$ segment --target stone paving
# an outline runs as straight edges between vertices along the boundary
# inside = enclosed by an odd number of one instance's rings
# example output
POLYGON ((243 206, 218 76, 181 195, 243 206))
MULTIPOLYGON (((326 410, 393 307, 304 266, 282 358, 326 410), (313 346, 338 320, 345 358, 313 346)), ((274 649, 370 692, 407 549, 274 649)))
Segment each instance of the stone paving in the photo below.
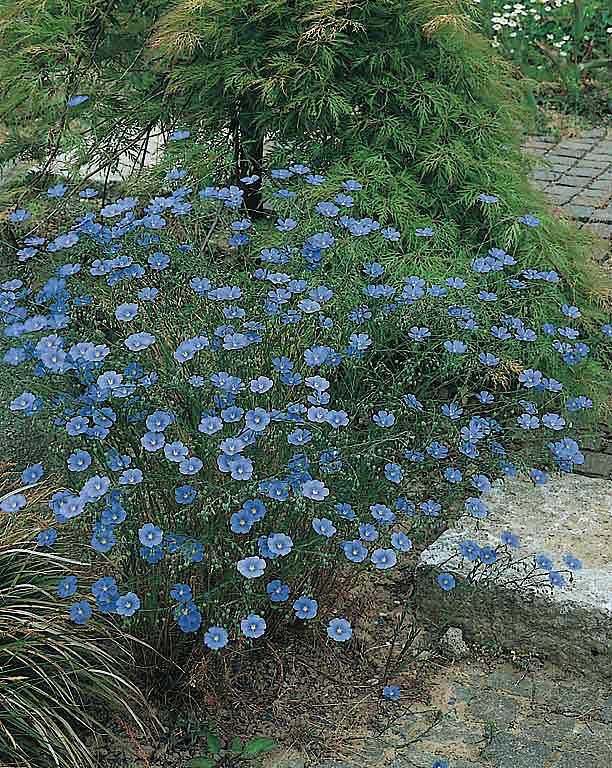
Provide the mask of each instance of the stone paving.
MULTIPOLYGON (((537 671, 523 672, 506 663, 491 669, 481 663, 463 663, 444 670, 432 692, 432 698, 439 708, 435 715, 428 715, 432 723, 431 730, 401 754, 382 764, 387 768, 430 768, 434 760, 440 758, 448 760, 450 768, 601 768, 612 765, 612 691, 566 676, 548 664, 537 671)), ((419 714, 397 722, 389 736, 389 745, 397 738, 409 740, 417 735, 419 714)))
POLYGON ((597 254, 602 260, 612 261, 612 134, 604 129, 595 129, 584 133, 580 137, 565 139, 558 142, 547 136, 530 136, 525 140, 524 149, 527 154, 542 158, 544 164, 533 173, 533 179, 537 185, 564 214, 575 219, 578 227, 587 229, 608 241, 608 246, 602 246, 601 253, 597 254))
MULTIPOLYGON (((481 660, 463 662, 443 668, 431 685, 431 703, 410 705, 403 713, 399 702, 396 718, 384 733, 370 736, 349 756, 317 763, 315 768, 431 768, 435 760, 446 760, 450 768, 609 768, 612 764, 612 691, 607 687, 567 676, 552 665, 530 662, 528 671, 517 669, 511 663, 493 664, 481 660)), ((276 755, 265 763, 266 768, 310 768, 315 765, 294 754, 276 755)))

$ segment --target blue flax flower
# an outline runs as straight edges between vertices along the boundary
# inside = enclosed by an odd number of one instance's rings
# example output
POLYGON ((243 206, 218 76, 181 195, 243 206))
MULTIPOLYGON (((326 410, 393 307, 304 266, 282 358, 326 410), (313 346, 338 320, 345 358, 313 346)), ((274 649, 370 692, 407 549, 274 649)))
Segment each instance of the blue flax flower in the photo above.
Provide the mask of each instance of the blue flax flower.
POLYGON ((327 633, 330 638, 337 642, 345 642, 352 637, 352 629, 348 620, 343 618, 334 618, 329 623, 327 629, 327 633))
POLYGON ((296 617, 298 618, 307 620, 315 617, 317 613, 317 607, 318 609, 317 601, 304 596, 293 602, 293 607, 296 617))
POLYGON ((224 628, 216 626, 211 626, 204 635, 204 644, 208 647, 214 650, 217 650, 226 646, 228 642, 228 633, 224 628))
POLYGON ((249 614, 246 618, 241 621, 241 630, 246 637, 253 638, 257 638, 263 635, 266 629, 266 623, 262 616, 255 614, 249 614))

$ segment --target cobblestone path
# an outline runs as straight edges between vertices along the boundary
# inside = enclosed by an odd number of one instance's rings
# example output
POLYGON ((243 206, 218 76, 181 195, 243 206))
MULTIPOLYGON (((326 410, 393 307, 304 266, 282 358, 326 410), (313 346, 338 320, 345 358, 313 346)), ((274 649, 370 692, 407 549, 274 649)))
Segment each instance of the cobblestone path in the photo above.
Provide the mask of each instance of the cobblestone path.
POLYGON ((567 139, 557 142, 548 136, 531 136, 524 143, 525 153, 543 158, 546 164, 533 173, 533 179, 555 205, 566 215, 575 219, 578 227, 588 229, 607 241, 594 256, 600 260, 612 264, 612 134, 604 129, 595 129, 575 138, 567 139))

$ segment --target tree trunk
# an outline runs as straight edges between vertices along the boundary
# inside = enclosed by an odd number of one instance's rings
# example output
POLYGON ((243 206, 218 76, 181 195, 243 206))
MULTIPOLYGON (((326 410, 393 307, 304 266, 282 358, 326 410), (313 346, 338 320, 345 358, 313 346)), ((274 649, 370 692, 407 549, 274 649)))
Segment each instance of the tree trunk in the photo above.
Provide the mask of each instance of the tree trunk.
POLYGON ((244 189, 244 204, 249 216, 257 218, 264 216, 262 193, 262 175, 264 140, 263 135, 257 131, 253 118, 252 108, 247 100, 244 107, 240 106, 237 118, 234 124, 234 153, 235 171, 237 175, 237 181, 244 176, 258 175, 259 179, 255 183, 246 185, 240 184, 241 188, 244 189))

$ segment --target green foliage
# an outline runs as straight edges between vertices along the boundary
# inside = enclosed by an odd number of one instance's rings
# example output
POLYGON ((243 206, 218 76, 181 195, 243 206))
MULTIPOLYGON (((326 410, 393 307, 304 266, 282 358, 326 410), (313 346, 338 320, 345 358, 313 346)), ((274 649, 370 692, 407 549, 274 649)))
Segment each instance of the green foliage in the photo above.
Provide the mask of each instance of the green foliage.
POLYGON ((48 37, 45 7, 13 0, 3 0, 4 16, 11 19, 1 29, 0 95, 7 108, 2 118, 12 136, 4 145, 5 156, 18 149, 42 157, 49 132, 65 150, 76 143, 84 153, 85 139, 95 142, 92 151, 103 163, 123 145, 132 144, 157 122, 167 126, 181 119, 210 137, 229 130, 239 158, 256 155, 255 136, 294 141, 314 137, 345 147, 349 138, 384 150, 397 168, 406 156, 416 172, 442 172, 441 184, 456 184, 472 166, 494 157, 500 142, 507 140, 516 108, 510 95, 508 73, 484 40, 449 26, 449 20, 463 17, 452 3, 411 6, 404 2, 342 4, 338 2, 291 4, 272 2, 253 7, 247 0, 229 3, 224 0, 147 4, 139 15, 131 3, 111 2, 107 14, 92 0, 62 2, 54 36, 48 37), (79 91, 93 98, 76 110, 79 120, 70 120, 64 99, 73 94, 77 82, 79 91), (117 48, 110 43, 120 29, 132 44, 117 48), (30 39, 42 51, 40 62, 20 40, 30 39), (27 138, 33 124, 42 139, 27 138), (21 83, 29 89, 24 102, 21 83), (421 28, 433 23, 427 34, 421 28))
MULTIPOLYGON (((528 121, 528 109, 512 69, 474 28, 480 12, 472 3, 399 1, 346 3, 335 0, 296 3, 207 0, 137 4, 116 0, 102 6, 93 0, 69 0, 58 5, 0 0, 0 16, 11 20, 0 27, 0 100, 8 106, 1 118, 8 136, 0 147, 0 160, 19 153, 42 158, 54 150, 73 152, 76 159, 67 172, 74 183, 82 186, 75 168, 88 157, 94 169, 111 170, 123 148, 130 148, 137 168, 146 139, 153 130, 188 126, 199 143, 200 164, 214 156, 218 171, 232 169, 230 181, 261 170, 264 139, 299 154, 315 167, 349 162, 356 173, 368 172, 369 196, 382 224, 443 220, 452 230, 455 243, 480 242, 472 214, 475 197, 483 190, 501 196, 507 219, 498 221, 495 236, 500 247, 514 240, 513 222, 526 209, 542 212, 546 203, 526 184, 527 161, 521 157, 518 126, 528 121), (92 96, 85 104, 67 109, 64 100, 77 92, 92 96), (55 36, 48 36, 46 14, 57 12, 55 36), (30 40, 42 50, 40 62, 21 41, 30 40), (28 136, 34 125, 40 138, 28 136)), ((556 228, 548 247, 560 251, 557 260, 572 263, 580 247, 568 228, 556 228)), ((244 195, 247 208, 260 211, 261 193, 257 183, 244 195)), ((42 176, 19 193, 30 196, 34 187, 43 194, 48 180, 42 176)))
MULTIPOLYGON (((474 219, 474 200, 483 190, 500 196, 503 213, 491 233, 500 248, 515 243, 517 217, 527 210, 543 212, 545 201, 525 182, 528 163, 520 154, 518 126, 528 119, 512 69, 472 27, 477 8, 448 2, 303 2, 296 4, 217 0, 146 4, 137 11, 132 3, 110 2, 110 11, 99 20, 100 8, 90 0, 72 0, 61 4, 66 19, 55 21, 82 57, 80 67, 60 53, 67 47, 47 39, 38 4, 1 0, 12 23, 4 25, 0 42, 0 99, 10 106, 3 118, 10 136, 0 148, 6 158, 19 149, 43 157, 43 144, 28 144, 27 133, 34 124, 51 148, 74 149, 82 162, 87 156, 97 169, 111 169, 123 147, 132 147, 136 164, 145 139, 155 127, 188 126, 198 143, 191 148, 190 165, 215 163, 217 172, 231 170, 230 182, 261 169, 264 138, 316 167, 350 166, 354 174, 367 175, 368 200, 382 224, 442 222, 448 247, 479 245, 482 231, 474 219), (43 79, 35 62, 17 41, 32 37, 46 54, 43 79), (74 94, 77 81, 78 93, 91 94, 90 100, 75 108, 65 108, 65 98, 74 94), (20 103, 22 83, 28 83, 29 99, 20 103), (98 17, 96 44, 92 44, 91 26, 98 17), (15 62, 8 53, 17 48, 15 62)), ((567 226, 551 224, 542 240, 549 257, 566 275, 584 246, 567 226)), ((260 211, 261 192, 257 184, 245 194, 246 207, 260 211)), ((43 195, 48 180, 42 177, 19 192, 29 196, 35 188, 43 195)), ((577 277, 585 295, 592 291, 592 282, 580 265, 577 277)), ((72 195, 83 186, 72 166, 72 195)))
MULTIPOLYGON (((536 81, 552 103, 562 109, 582 112, 595 107, 597 97, 605 111, 610 109, 609 95, 612 69, 612 8, 605 0, 529 0, 525 3, 506 4, 504 0, 478 0, 482 13, 483 29, 492 41, 492 45, 519 66, 523 75, 536 81)), ((601 119, 601 108, 595 114, 601 119)))
MULTIPOLYGON (((304 378, 314 373, 304 362, 305 348, 323 344, 343 351, 352 333, 367 333, 373 342, 366 355, 350 355, 325 372, 333 386, 333 408, 350 414, 350 428, 332 434, 319 427, 305 450, 311 457, 313 477, 328 471, 320 456, 331 449, 341 452, 343 471, 330 471, 334 502, 351 503, 369 520, 367 508, 384 501, 392 508, 401 492, 409 499, 438 498, 447 514, 455 515, 470 488, 467 478, 478 470, 496 478, 503 473, 496 453, 483 449, 477 463, 455 452, 465 480, 450 486, 435 459, 407 467, 403 483, 393 487, 383 474, 386 462, 402 461, 403 451, 427 445, 433 440, 459 442, 459 423, 442 416, 441 405, 453 401, 465 409, 465 419, 480 412, 473 395, 484 388, 496 392, 496 403, 485 413, 504 424, 513 462, 521 469, 555 465, 546 444, 552 435, 541 430, 527 439, 516 423, 522 392, 515 379, 522 368, 536 367, 565 385, 562 395, 536 393, 541 409, 559 411, 566 396, 584 394, 601 406, 610 390, 609 361, 599 330, 608 317, 595 302, 587 303, 580 264, 563 264, 562 229, 547 216, 536 229, 515 223, 502 197, 494 206, 469 198, 462 230, 452 218, 438 224, 434 238, 419 238, 409 222, 396 243, 380 236, 355 237, 312 210, 317 202, 334 199, 346 178, 357 178, 363 183, 349 212, 352 217, 374 216, 387 203, 381 195, 380 158, 370 165, 363 153, 352 167, 347 160, 334 164, 319 187, 294 179, 281 185, 296 187, 296 198, 274 197, 278 182, 264 174, 263 195, 281 219, 294 218, 300 225, 283 233, 264 217, 251 229, 248 247, 229 247, 226 237, 237 214, 215 201, 194 198, 188 217, 164 213, 172 223, 155 234, 117 227, 113 244, 82 231, 68 258, 81 268, 69 277, 70 292, 92 296, 91 306, 65 305, 72 319, 61 332, 66 349, 82 341, 109 346, 109 356, 86 374, 70 368, 65 375, 35 376, 35 355, 13 368, 12 398, 21 390, 41 392, 46 405, 32 420, 46 425, 54 448, 44 459, 75 492, 85 479, 67 471, 65 458, 86 439, 71 437, 62 425, 81 408, 85 391, 106 366, 121 373, 131 364, 151 366, 160 380, 120 397, 105 395, 117 417, 107 437, 86 444, 93 458, 91 473, 110 475, 109 455, 125 455, 143 472, 144 482, 123 488, 128 515, 119 528, 111 556, 86 550, 96 571, 104 573, 111 562, 123 589, 137 593, 142 609, 125 621, 131 632, 174 661, 172 676, 193 649, 193 636, 180 631, 168 596, 174 583, 190 583, 202 617, 202 627, 223 626, 237 633, 242 619, 253 611, 266 618, 271 638, 294 617, 239 574, 235 563, 258 552, 253 536, 239 536, 230 530, 229 517, 259 493, 259 480, 284 477, 297 449, 276 423, 256 444, 253 479, 240 483, 217 468, 220 439, 234 435, 232 424, 213 437, 197 429, 207 410, 218 411, 210 375, 225 370, 247 382, 262 375, 278 379, 270 360, 284 354, 304 378), (334 321, 328 328, 309 313, 295 326, 265 313, 266 298, 276 285, 252 277, 261 262, 261 249, 290 247, 298 254, 307 238, 322 228, 332 228, 338 241, 318 274, 298 255, 278 270, 333 290, 333 300, 321 310, 334 321), (191 279, 206 276, 214 286, 241 286, 240 308, 248 319, 263 322, 262 342, 237 351, 223 348, 220 341, 179 365, 174 354, 181 343, 198 333, 221 339, 218 329, 229 322, 219 303, 193 291, 191 279), (363 264, 375 260, 385 267, 385 281, 399 292, 404 281, 416 274, 429 284, 443 284, 447 277, 460 275, 466 284, 462 291, 440 299, 424 292, 417 305, 387 313, 363 291, 371 281, 363 272, 363 264), (206 468, 195 480, 178 473, 176 465, 143 446, 145 415, 159 409, 178 414, 165 436, 168 443, 181 439, 206 468), (504 272, 481 276, 471 269, 471 260, 504 245, 522 269, 557 270, 569 276, 559 284, 532 280, 518 289, 509 285, 504 272), (562 303, 580 306, 580 338, 590 346, 588 357, 577 367, 567 366, 541 329, 544 322, 563 324, 562 303), (193 565, 186 550, 168 550, 157 564, 144 559, 137 532, 146 521, 161 527, 168 539, 177 532, 204 545, 207 566, 193 565), (446 310, 457 301, 477 308, 478 329, 469 332, 470 355, 455 355, 445 351, 444 342, 459 334, 446 310), (496 342, 489 331, 508 312, 539 332, 537 340, 496 342), (91 266, 116 253, 142 267, 140 279, 108 280, 91 266), (119 305, 133 301, 140 287, 160 289, 153 303, 142 300, 136 320, 127 325, 114 314, 119 305), (132 353, 123 342, 136 329, 155 335, 151 352, 132 353), (381 432, 371 415, 387 407, 399 412, 397 432, 381 432), (198 494, 194 503, 182 506, 175 497, 176 488, 193 482, 198 494), (171 254, 170 265, 161 272, 148 267, 151 250, 171 254), (426 403, 426 416, 415 415, 403 402, 406 391, 426 403), (413 326, 428 326, 432 339, 424 346, 410 336, 413 326), (361 303, 368 305, 372 317, 361 324, 348 316, 361 303), (487 351, 501 358, 498 366, 483 369, 478 356, 487 351), (495 303, 479 300, 483 288, 498 295, 495 303), (194 250, 178 250, 187 240, 194 250)), ((303 594, 317 594, 322 619, 338 609, 348 587, 369 576, 367 562, 345 573, 345 557, 339 545, 312 532, 312 515, 328 515, 348 541, 356 534, 330 503, 319 513, 318 503, 296 495, 288 505, 270 500, 264 532, 290 531, 296 546, 292 554, 273 563, 268 572, 292 585, 292 600, 303 594)), ((41 314, 38 291, 67 261, 62 249, 19 265, 14 275, 36 290, 18 297, 30 313, 41 314)), ((180 187, 210 186, 217 178, 188 176, 169 184, 164 173, 190 156, 191 149, 172 146, 162 167, 149 172, 144 187, 153 195, 180 187)), ((401 523, 418 546, 429 541, 440 522, 427 516, 412 516, 401 523)), ((279 382, 264 396, 267 410, 282 412, 300 395, 279 382)), ((88 542, 100 509, 93 508, 69 523, 77 541, 88 542)), ((63 215, 68 221, 99 209, 100 202, 65 200, 63 215)), ((239 400, 249 409, 259 404, 246 387, 239 400)), ((47 217, 55 202, 40 202, 39 216, 47 217)), ((571 416, 572 423, 597 416, 595 410, 571 416)), ((146 660, 158 676, 161 670, 158 657, 146 660)), ((400 208, 398 220, 419 223, 400 208)), ((391 204, 401 206, 401 197, 392 196, 391 204)))
POLYGON ((207 749, 205 754, 191 759, 188 765, 192 768, 212 768, 216 765, 222 765, 231 768, 250 760, 265 752, 272 750, 279 745, 272 739, 264 737, 250 739, 246 742, 238 738, 233 739, 228 748, 223 749, 221 740, 214 733, 208 733, 207 738, 207 749), (211 757, 206 757, 207 753, 211 757))
MULTIPOLYGON (((31 493, 31 505, 17 515, 2 513, 0 524, 0 763, 30 768, 82 768, 96 765, 91 749, 92 740, 103 734, 110 740, 114 736, 99 718, 99 709, 117 713, 142 731, 154 725, 147 715, 148 705, 128 676, 131 660, 126 643, 109 630, 108 623, 99 618, 84 630, 69 622, 66 606, 58 602, 54 591, 67 568, 84 579, 92 575, 86 565, 59 552, 46 553, 31 543, 40 522, 33 511, 44 492, 19 489, 31 493)), ((0 501, 8 496, 7 490, 13 482, 13 473, 4 469, 0 501)))
POLYGON ((64 152, 70 152, 74 159, 66 164, 68 168, 78 168, 89 156, 93 144, 98 164, 106 169, 115 166, 118 151, 138 148, 161 114, 162 108, 163 79, 143 58, 143 48, 152 24, 167 3, 154 1, 143 3, 133 0, 61 0, 0 0, 0 102, 2 106, 0 113, 0 162, 18 158, 44 163, 64 152), (95 109, 90 109, 91 102, 68 108, 67 99, 76 95, 87 95, 95 100, 95 109))

